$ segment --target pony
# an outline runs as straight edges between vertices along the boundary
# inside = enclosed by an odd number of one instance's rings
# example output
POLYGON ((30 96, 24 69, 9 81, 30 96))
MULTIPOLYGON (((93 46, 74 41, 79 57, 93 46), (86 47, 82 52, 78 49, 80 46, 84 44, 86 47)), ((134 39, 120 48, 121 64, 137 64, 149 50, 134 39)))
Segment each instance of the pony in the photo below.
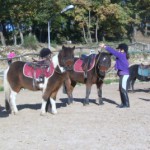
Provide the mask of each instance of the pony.
POLYGON ((73 98, 72 93, 74 88, 78 82, 86 85, 86 95, 84 100, 83 103, 84 106, 89 104, 89 97, 91 90, 92 85, 96 83, 98 95, 99 101, 99 105, 103 104, 102 95, 102 87, 106 73, 109 69, 111 65, 111 54, 110 54, 106 52, 98 52, 98 54, 93 54, 88 57, 93 57, 91 60, 91 65, 87 70, 87 78, 85 78, 84 74, 84 70, 82 66, 84 62, 79 58, 75 57, 74 61, 74 65, 73 70, 68 71, 68 73, 70 80, 70 86, 68 86, 69 84, 64 83, 64 87, 63 89, 64 93, 66 92, 68 96, 68 102, 69 104, 73 102, 73 98), (70 92, 71 94, 71 95, 69 94, 70 92))
POLYGON ((134 86, 136 79, 140 80, 141 81, 146 81, 146 82, 150 81, 150 65, 137 64, 133 64, 135 65, 131 65, 129 68, 129 71, 130 75, 128 81, 128 87, 127 85, 128 91, 131 87, 131 91, 134 92, 134 86))
MULTIPOLYGON (((73 64, 74 60, 74 54, 75 46, 73 47, 66 47, 63 45, 61 50, 57 54, 53 56, 49 63, 49 66, 43 69, 42 67, 42 69, 32 63, 20 61, 16 61, 11 64, 5 72, 4 75, 4 84, 5 100, 5 104, 6 110, 10 112, 10 113, 17 114, 18 110, 16 104, 16 96, 20 91, 22 88, 34 91, 38 91, 41 90, 42 92, 42 98, 41 115, 44 115, 46 112, 46 102, 50 100, 52 105, 51 110, 52 115, 57 113, 55 101, 58 90, 66 79, 67 79, 66 75, 68 70, 72 69, 73 64), (42 73, 44 74, 43 81, 39 81, 40 77, 42 73), (36 66, 33 69, 32 65, 36 66)), ((39 64, 42 62, 38 63, 39 64)))

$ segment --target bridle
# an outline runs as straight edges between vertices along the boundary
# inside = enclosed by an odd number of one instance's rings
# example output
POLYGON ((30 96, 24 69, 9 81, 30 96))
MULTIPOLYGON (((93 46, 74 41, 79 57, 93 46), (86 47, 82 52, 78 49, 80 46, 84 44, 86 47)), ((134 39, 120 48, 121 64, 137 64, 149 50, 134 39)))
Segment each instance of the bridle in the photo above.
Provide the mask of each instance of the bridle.
POLYGON ((62 73, 60 68, 64 68, 64 72, 69 70, 72 70, 74 68, 72 67, 74 62, 74 58, 75 57, 71 56, 64 57, 63 54, 59 53, 58 55, 58 59, 59 63, 58 68, 60 69, 59 72, 57 68, 56 72, 60 74, 63 73, 63 71, 62 73))
POLYGON ((99 64, 100 58, 102 54, 103 53, 99 52, 98 57, 95 64, 95 74, 100 78, 98 79, 103 81, 104 79, 104 77, 106 73, 110 71, 110 70, 109 68, 106 72, 105 69, 106 69, 105 66, 102 66, 103 69, 104 67, 104 72, 103 70, 104 74, 104 75, 101 75, 99 71, 103 71, 99 69, 101 68, 99 64))
POLYGON ((64 57, 62 60, 62 61, 64 65, 65 70, 72 70, 74 68, 72 68, 74 61, 74 57, 68 58, 64 57), (71 66, 71 67, 70 68, 70 66, 71 66))

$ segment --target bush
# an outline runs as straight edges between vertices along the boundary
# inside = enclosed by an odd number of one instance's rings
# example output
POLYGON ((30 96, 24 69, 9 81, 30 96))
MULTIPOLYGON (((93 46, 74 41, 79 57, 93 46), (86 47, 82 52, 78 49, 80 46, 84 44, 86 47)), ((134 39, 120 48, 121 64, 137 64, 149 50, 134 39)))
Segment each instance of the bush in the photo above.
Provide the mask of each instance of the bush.
POLYGON ((24 41, 23 47, 27 48, 36 49, 37 49, 37 47, 38 41, 34 35, 27 35, 29 36, 25 36, 24 41))

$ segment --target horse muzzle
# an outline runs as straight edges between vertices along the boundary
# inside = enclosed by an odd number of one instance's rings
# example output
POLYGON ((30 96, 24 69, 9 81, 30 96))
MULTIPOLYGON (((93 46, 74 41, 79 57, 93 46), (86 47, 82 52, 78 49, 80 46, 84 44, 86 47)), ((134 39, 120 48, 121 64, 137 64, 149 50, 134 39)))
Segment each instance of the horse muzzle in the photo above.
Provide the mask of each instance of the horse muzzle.
POLYGON ((106 73, 108 69, 108 67, 104 66, 100 66, 99 69, 101 72, 106 73))
POLYGON ((67 70, 72 70, 73 68, 74 61, 71 59, 68 60, 64 62, 66 63, 63 64, 65 64, 64 68, 67 70))

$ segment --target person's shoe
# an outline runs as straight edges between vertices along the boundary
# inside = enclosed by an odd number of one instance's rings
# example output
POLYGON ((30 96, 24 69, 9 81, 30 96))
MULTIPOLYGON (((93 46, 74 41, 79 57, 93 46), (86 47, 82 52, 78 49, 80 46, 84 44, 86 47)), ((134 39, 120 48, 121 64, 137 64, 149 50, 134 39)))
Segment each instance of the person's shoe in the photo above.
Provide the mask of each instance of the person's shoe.
POLYGON ((117 106, 119 108, 129 108, 131 106, 123 104, 122 104, 117 106))

